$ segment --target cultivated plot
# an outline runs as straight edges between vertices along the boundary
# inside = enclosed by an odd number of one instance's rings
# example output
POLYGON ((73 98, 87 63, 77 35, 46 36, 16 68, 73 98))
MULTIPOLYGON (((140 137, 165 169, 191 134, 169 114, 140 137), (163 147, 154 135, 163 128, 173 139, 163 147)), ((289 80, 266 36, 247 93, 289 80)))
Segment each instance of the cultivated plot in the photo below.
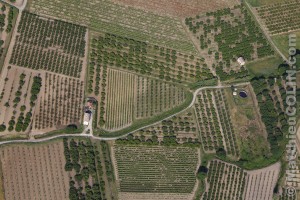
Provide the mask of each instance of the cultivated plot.
POLYGON ((102 128, 108 131, 115 131, 127 127, 140 120, 145 120, 148 118, 152 118, 169 111, 175 108, 185 102, 187 98, 187 91, 183 88, 174 84, 163 82, 159 80, 130 73, 102 66, 102 64, 97 62, 99 60, 93 59, 89 71, 89 91, 93 97, 95 97, 98 101, 98 106, 96 116, 97 116, 95 126, 102 128))
MULTIPOLYGON (((196 177, 195 175, 199 160, 199 153, 197 148, 178 147, 148 146, 134 146, 114 145, 113 150, 113 156, 115 159, 116 176, 119 187, 119 195, 120 199, 124 199, 122 195, 128 196, 130 192, 132 196, 136 195, 140 197, 140 193, 152 195, 161 194, 165 197, 166 193, 182 195, 186 194, 188 196, 193 193, 196 182, 196 177)), ((146 199, 151 198, 146 196, 146 199)))
POLYGON ((183 53, 180 51, 156 45, 152 45, 142 41, 143 40, 136 40, 111 34, 92 34, 92 37, 90 47, 90 64, 89 92, 93 91, 97 92, 99 88, 93 88, 93 84, 95 76, 100 78, 100 73, 105 73, 98 67, 111 67, 149 76, 170 82, 183 83, 188 84, 215 78, 203 60, 203 58, 189 54, 183 53))
POLYGON ((274 35, 278 34, 292 31, 300 29, 300 23, 299 19, 300 11, 300 1, 298 0, 293 0, 289 1, 284 1, 280 3, 276 3, 255 8, 260 18, 264 24, 267 28, 270 34, 274 35))
POLYGON ((112 33, 118 35, 126 36, 126 37, 155 44, 161 44, 170 48, 174 48, 186 52, 190 52, 197 53, 191 41, 186 36, 184 29, 179 19, 168 17, 160 16, 152 13, 126 6, 119 5, 109 0, 94 0, 90 1, 80 0, 75 2, 71 0, 54 0, 50 1, 44 0, 36 0, 31 2, 30 11, 38 14, 55 17, 79 24, 82 24, 87 26, 94 30, 103 32, 112 33))
POLYGON ((1 147, 0 152, 0 157, 2 166, 5 195, 5 199, 18 200, 22 199, 26 200, 39 199, 51 200, 56 199, 68 199, 69 195, 69 183, 68 176, 64 169, 65 165, 63 142, 51 142, 51 143, 40 145, 31 145, 33 146, 25 145, 12 146, 1 147))
POLYGON ((235 131, 233 127, 232 116, 230 116, 227 100, 225 96, 225 89, 210 89, 208 90, 203 90, 198 93, 195 105, 195 109, 198 123, 201 141, 204 151, 209 152, 214 152, 218 150, 223 149, 230 155, 237 157, 239 157, 240 152, 237 141, 237 136, 235 131))
POLYGON ((249 171, 244 170, 241 168, 234 165, 217 160, 212 160, 209 164, 209 169, 208 178, 206 179, 208 186, 202 198, 203 200, 210 199, 218 200, 225 199, 235 199, 258 200, 273 200, 273 190, 277 182, 279 176, 280 168, 280 163, 277 163, 265 168, 259 170, 249 171))
POLYGON ((34 115, 33 121, 32 132, 35 134, 46 132, 56 129, 62 128, 66 126, 66 125, 75 124, 77 125, 81 123, 83 102, 84 88, 83 82, 78 79, 55 74, 46 72, 45 76, 43 84, 44 84, 40 97, 38 99, 38 103, 34 115))
POLYGON ((207 12, 229 7, 233 7, 235 5, 239 2, 235 0, 217 1, 219 0, 154 0, 150 1, 136 0, 114 0, 114 2, 120 3, 124 5, 127 5, 139 8, 143 10, 150 11, 157 13, 160 15, 168 15, 176 17, 184 17, 192 15, 195 15, 207 12))
POLYGON ((79 78, 83 76, 84 71, 82 70, 85 52, 85 43, 86 29, 83 27, 68 23, 43 17, 33 14, 27 12, 23 12, 20 21, 11 57, 10 58, 10 64, 33 69, 38 70, 40 69, 79 78))

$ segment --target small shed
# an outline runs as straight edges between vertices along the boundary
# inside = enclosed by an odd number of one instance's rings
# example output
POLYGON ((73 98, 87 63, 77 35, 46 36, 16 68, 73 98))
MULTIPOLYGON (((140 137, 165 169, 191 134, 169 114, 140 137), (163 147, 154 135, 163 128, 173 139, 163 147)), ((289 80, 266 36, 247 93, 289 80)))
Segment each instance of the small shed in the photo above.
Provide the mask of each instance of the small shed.
POLYGON ((242 66, 246 65, 245 64, 245 61, 243 57, 239 57, 237 60, 238 63, 242 66))
POLYGON ((89 125, 90 118, 91 114, 87 112, 85 112, 84 117, 84 119, 83 124, 87 126, 88 125, 89 125))

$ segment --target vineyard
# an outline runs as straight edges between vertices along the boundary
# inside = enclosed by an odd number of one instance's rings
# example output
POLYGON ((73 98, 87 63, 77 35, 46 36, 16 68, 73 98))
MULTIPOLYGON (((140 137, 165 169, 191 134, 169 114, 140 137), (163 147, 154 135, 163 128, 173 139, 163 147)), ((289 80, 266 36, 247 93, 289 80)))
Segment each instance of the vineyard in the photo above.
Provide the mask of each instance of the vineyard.
POLYGON ((25 133, 29 131, 29 127, 35 106, 40 90, 42 86, 42 75, 36 72, 26 71, 23 69, 18 68, 9 66, 7 69, 7 74, 2 73, 2 80, 4 84, 0 86, 1 95, 0 96, 0 132, 9 133, 11 134, 16 133, 25 133))
POLYGON ((228 7, 231 7, 238 3, 234 0, 221 1, 213 0, 214 1, 208 0, 191 0, 187 1, 169 0, 154 0, 150 1, 130 0, 114 0, 115 2, 139 8, 144 10, 148 10, 154 12, 155 12, 161 15, 170 15, 176 17, 185 17, 191 15, 195 15, 200 13, 204 13, 208 11, 211 11, 228 7))
POLYGON ((298 0, 292 0, 290 1, 284 1, 280 3, 276 3, 274 4, 257 7, 256 10, 262 20, 270 33, 270 34, 274 35, 278 34, 292 31, 300 29, 300 24, 298 16, 300 15, 300 1, 298 0))
POLYGON ((95 78, 99 79, 101 74, 105 72, 105 67, 110 67, 122 69, 143 75, 151 76, 162 80, 183 83, 193 83, 214 78, 210 70, 204 62, 202 58, 189 54, 184 54, 173 49, 165 48, 160 46, 147 44, 147 43, 131 39, 110 34, 99 34, 101 35, 92 34, 90 49, 90 64, 89 68, 90 73, 89 82, 89 92, 95 91, 97 93, 99 89, 96 84, 94 89, 93 83, 97 81, 95 78), (102 66, 104 70, 100 70, 102 66))
POLYGON ((204 151, 209 152, 215 152, 221 149, 225 150, 227 154, 237 157, 240 155, 239 148, 237 144, 237 137, 233 127, 232 120, 229 111, 227 99, 225 96, 225 89, 216 89, 214 90, 203 90, 198 93, 195 105, 196 116, 197 118, 201 140, 204 151))
MULTIPOLYGON (((104 117, 105 123, 104 128, 107 130, 112 130, 120 128, 127 126, 131 124, 133 120, 133 114, 135 102, 135 91, 136 75, 131 74, 109 69, 108 74, 107 94, 105 98, 107 99, 106 104, 105 115, 105 119, 104 117)), ((100 107, 100 114, 102 113, 100 107)), ((101 116, 100 119, 101 121, 101 116)))
POLYGON ((64 152, 64 148, 62 142, 52 142, 47 144, 30 146, 28 145, 8 146, 0 148, 0 157, 2 165, 5 196, 6 199, 15 200, 21 200, 43 199, 47 200, 58 199, 68 199, 69 191, 69 185, 68 176, 64 169, 65 162, 63 154, 64 152))
POLYGON ((59 128, 71 124, 77 124, 81 123, 82 114, 83 98, 83 88, 84 90, 83 82, 78 79, 67 77, 61 75, 57 75, 50 73, 45 73, 45 85, 42 90, 41 94, 38 100, 38 105, 37 105, 33 121, 33 132, 39 132, 42 130, 48 130, 48 131, 59 128))
POLYGON ((155 44, 161 44, 164 46, 180 50, 184 52, 197 53, 191 41, 186 37, 184 29, 179 19, 160 16, 150 12, 145 12, 141 10, 130 7, 122 6, 108 0, 96 0, 90 1, 78 0, 76 3, 70 0, 55 0, 51 1, 43 0, 36 0, 31 2, 30 11, 42 15, 51 16, 69 21, 78 24, 82 24, 91 28, 92 30, 116 34, 117 35, 123 35, 130 38, 155 44))
POLYGON ((231 164, 226 163, 222 161, 216 160, 212 160, 209 164, 209 172, 207 178, 207 182, 209 186, 206 190, 203 196, 202 200, 211 199, 217 200, 228 199, 234 199, 257 200, 273 200, 273 190, 277 182, 278 177, 280 169, 280 164, 278 163, 274 164, 269 167, 258 170, 252 171, 246 171, 241 168, 231 164))
POLYGON ((165 193, 188 194, 192 193, 196 182, 195 172, 199 161, 199 153, 197 149, 182 147, 167 147, 155 146, 151 147, 143 146, 134 146, 114 145, 113 150, 113 156, 115 159, 115 163, 117 170, 116 175, 120 193, 120 199, 122 199, 122 193, 131 193, 132 195, 142 193, 150 193, 154 195, 160 193, 165 193))
MULTIPOLYGON (((157 116, 162 113, 169 111, 184 103, 187 99, 187 91, 183 87, 170 83, 163 82, 159 80, 150 78, 144 75, 139 75, 121 70, 116 70, 117 67, 128 65, 129 71, 135 72, 131 67, 132 66, 140 67, 137 64, 124 62, 122 57, 118 58, 115 54, 115 50, 112 52, 106 52, 102 45, 109 43, 114 46, 119 43, 112 44, 120 37, 110 35, 105 39, 112 38, 106 41, 102 38, 100 36, 92 41, 88 77, 88 93, 93 94, 98 101, 97 119, 96 126, 109 131, 115 131, 129 126, 138 121, 157 116), (107 60, 108 58, 112 60, 107 60)), ((127 49, 131 55, 139 54, 139 46, 129 48, 127 49), (133 54, 133 51, 138 51, 133 54)), ((126 58, 129 54, 119 52, 121 56, 122 53, 128 61, 139 59, 141 55, 136 55, 136 58, 126 58)), ((147 67, 147 63, 139 63, 144 66, 147 67)), ((129 44, 124 43, 126 49, 129 44)), ((127 41, 131 43, 132 39, 127 41)), ((117 51, 120 51, 120 46, 117 51)), ((147 72, 140 72, 143 74, 147 72)), ((142 43, 136 43, 139 45, 142 43)))
POLYGON ((244 78, 248 76, 248 71, 244 66, 240 66, 237 61, 238 57, 242 56, 246 61, 250 61, 269 56, 274 54, 274 52, 256 23, 252 18, 251 15, 243 5, 237 5, 233 7, 221 9, 213 12, 207 12, 205 16, 198 16, 186 18, 185 22, 190 31, 194 34, 195 40, 196 38, 199 42, 200 55, 204 55, 209 66, 215 68, 217 74, 221 80, 229 80, 235 78, 244 78))
POLYGON ((86 40, 85 42, 86 29, 83 27, 52 19, 44 18, 27 12, 23 12, 18 28, 18 33, 13 49, 12 55, 10 59, 10 64, 33 69, 37 70, 41 69, 78 78, 82 76, 83 59, 84 57, 86 40))
POLYGON ((272 200, 273 198, 273 189, 275 188, 277 181, 279 177, 280 167, 280 163, 276 163, 270 166, 259 170, 249 171, 246 173, 248 174, 247 181, 245 189, 245 195, 243 199, 248 200, 262 200, 260 199, 268 200, 272 200))

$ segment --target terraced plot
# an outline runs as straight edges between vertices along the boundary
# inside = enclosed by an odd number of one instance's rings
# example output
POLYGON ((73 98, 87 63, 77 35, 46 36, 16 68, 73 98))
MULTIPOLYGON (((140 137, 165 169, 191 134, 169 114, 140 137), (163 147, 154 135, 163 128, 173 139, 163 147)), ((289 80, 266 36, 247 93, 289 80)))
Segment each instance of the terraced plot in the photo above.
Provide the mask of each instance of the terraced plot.
POLYGON ((154 44, 161 44, 164 46, 180 50, 184 52, 190 52, 197 53, 192 43, 186 36, 182 25, 179 19, 175 19, 173 18, 160 16, 152 13, 130 7, 122 6, 107 0, 93 0, 91 1, 79 0, 75 2, 71 0, 53 0, 49 1, 45 0, 36 0, 31 2, 30 11, 38 14, 55 17, 79 24, 82 24, 87 26, 94 30, 103 32, 111 33, 142 41, 147 41, 154 44))
POLYGON ((274 3, 274 4, 257 7, 256 10, 262 21, 267 28, 270 33, 270 34, 274 35, 278 34, 292 31, 300 29, 300 22, 298 17, 295 17, 300 15, 300 1, 298 0, 292 0, 290 1, 283 1, 280 3, 274 3))
POLYGON ((165 193, 188 194, 192 193, 196 182, 195 172, 198 164, 199 153, 197 149, 182 147, 168 147, 156 146, 152 147, 142 146, 132 146, 114 145, 113 150, 113 157, 115 157, 115 166, 117 170, 116 174, 119 185, 120 196, 122 200, 122 193, 132 193, 132 195, 142 193, 150 193, 154 195, 160 193, 164 194, 165 193))
POLYGON ((23 12, 18 28, 18 32, 10 60, 10 64, 37 70, 40 69, 66 75, 79 78, 83 76, 83 61, 85 53, 85 48, 86 40, 85 42, 86 29, 83 27, 68 23, 38 16, 27 12, 23 12))
POLYGON ((69 195, 69 184, 68 175, 64 169, 65 165, 64 152, 64 148, 62 142, 53 142, 43 145, 34 145, 30 146, 24 145, 0 147, 0 156, 3 173, 3 179, 5 195, 6 199, 15 200, 24 199, 22 200, 43 199, 47 200, 58 199, 68 199, 69 195))

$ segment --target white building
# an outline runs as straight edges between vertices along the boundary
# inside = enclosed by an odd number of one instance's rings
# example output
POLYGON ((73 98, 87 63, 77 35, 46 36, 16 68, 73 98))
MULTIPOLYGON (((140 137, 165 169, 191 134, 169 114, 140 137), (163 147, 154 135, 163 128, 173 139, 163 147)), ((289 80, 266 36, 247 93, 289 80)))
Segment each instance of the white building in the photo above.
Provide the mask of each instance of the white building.
POLYGON ((84 115, 84 119, 83 124, 87 126, 89 125, 90 118, 91 114, 89 113, 85 113, 84 115))
POLYGON ((237 61, 241 66, 245 65, 245 61, 243 57, 239 57, 237 60, 237 61))

